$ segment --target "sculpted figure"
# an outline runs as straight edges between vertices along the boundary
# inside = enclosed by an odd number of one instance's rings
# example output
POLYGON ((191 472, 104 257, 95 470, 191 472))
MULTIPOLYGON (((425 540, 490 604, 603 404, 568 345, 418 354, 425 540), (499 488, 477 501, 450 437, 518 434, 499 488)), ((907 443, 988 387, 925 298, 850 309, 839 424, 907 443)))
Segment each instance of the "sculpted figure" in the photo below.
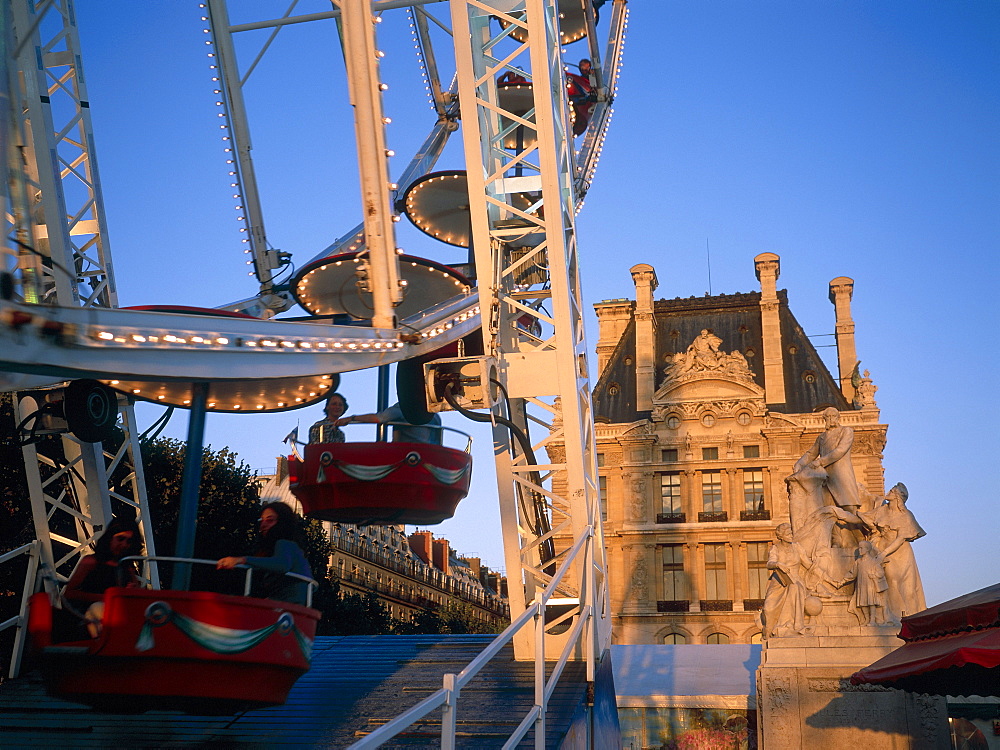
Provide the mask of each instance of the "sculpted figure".
POLYGON ((871 379, 869 370, 865 370, 863 376, 856 385, 856 395, 854 401, 854 405, 859 408, 876 406, 875 395, 878 389, 871 379))
POLYGON ((832 497, 834 503, 849 512, 857 514, 860 504, 857 491, 857 482, 851 461, 851 450, 855 435, 851 428, 840 425, 840 415, 837 409, 831 407, 823 411, 826 428, 824 432, 818 435, 813 445, 794 465, 794 474, 809 465, 824 469, 828 475, 824 488, 832 497))
POLYGON ((691 371, 697 371, 717 369, 720 365, 720 356, 719 347, 722 342, 719 337, 711 333, 707 329, 703 329, 690 345, 684 355, 675 355, 669 375, 681 375, 691 371))
POLYGON ((776 529, 777 540, 771 546, 766 567, 772 572, 767 584, 764 603, 761 617, 764 637, 798 634, 805 630, 805 599, 809 592, 803 578, 805 573, 813 564, 800 545, 795 542, 791 525, 783 522, 776 529))
POLYGON ((824 506, 823 489, 829 476, 826 470, 815 462, 810 462, 796 469, 793 474, 785 477, 785 481, 789 498, 789 512, 792 528, 799 530, 807 519, 824 506))
POLYGON ((888 593, 889 586, 883 566, 886 557, 879 553, 869 541, 863 539, 858 545, 858 555, 849 573, 838 585, 842 586, 851 580, 855 580, 855 589, 848 609, 857 615, 862 624, 870 624, 881 625, 888 624, 894 619, 887 613, 888 593))
POLYGON ((909 615, 927 609, 922 584, 910 542, 924 536, 926 532, 920 527, 911 511, 905 505, 909 493, 904 484, 898 483, 887 493, 885 504, 877 504, 873 510, 865 514, 865 519, 875 530, 875 542, 885 560, 885 572, 889 587, 889 606, 896 616, 909 615))

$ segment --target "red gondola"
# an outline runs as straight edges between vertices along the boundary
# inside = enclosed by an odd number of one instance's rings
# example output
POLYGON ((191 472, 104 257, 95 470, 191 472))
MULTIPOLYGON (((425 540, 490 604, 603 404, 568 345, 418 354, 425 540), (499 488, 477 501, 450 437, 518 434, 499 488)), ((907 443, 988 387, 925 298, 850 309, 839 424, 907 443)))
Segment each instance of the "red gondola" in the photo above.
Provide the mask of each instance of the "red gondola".
POLYGON ((113 712, 140 712, 148 710, 180 710, 198 714, 220 714, 284 703, 294 682, 309 669, 313 639, 321 613, 309 607, 281 601, 197 591, 154 590, 114 587, 106 590, 101 634, 96 638, 53 643, 54 610, 44 591, 32 596, 28 627, 35 648, 40 650, 47 691, 54 696, 113 712))
POLYGON ((311 444, 306 446, 304 460, 289 457, 290 490, 302 504, 304 514, 316 519, 362 524, 402 524, 425 525, 438 523, 453 516, 458 503, 467 495, 471 479, 472 456, 467 452, 434 444, 397 442, 311 444))

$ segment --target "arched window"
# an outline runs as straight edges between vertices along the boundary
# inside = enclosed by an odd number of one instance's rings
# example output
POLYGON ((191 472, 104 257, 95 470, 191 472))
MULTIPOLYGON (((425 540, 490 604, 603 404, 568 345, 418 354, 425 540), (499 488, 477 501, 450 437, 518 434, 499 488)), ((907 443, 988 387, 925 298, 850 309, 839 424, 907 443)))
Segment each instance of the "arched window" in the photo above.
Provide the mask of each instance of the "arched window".
POLYGON ((762 632, 754 632, 750 637, 750 644, 762 644, 762 632))
POLYGON ((717 645, 724 645, 730 643, 729 635, 719 632, 708 634, 705 643, 717 645))
POLYGON ((683 634, 673 632, 666 634, 663 638, 663 643, 667 645, 681 645, 686 644, 687 640, 683 634))

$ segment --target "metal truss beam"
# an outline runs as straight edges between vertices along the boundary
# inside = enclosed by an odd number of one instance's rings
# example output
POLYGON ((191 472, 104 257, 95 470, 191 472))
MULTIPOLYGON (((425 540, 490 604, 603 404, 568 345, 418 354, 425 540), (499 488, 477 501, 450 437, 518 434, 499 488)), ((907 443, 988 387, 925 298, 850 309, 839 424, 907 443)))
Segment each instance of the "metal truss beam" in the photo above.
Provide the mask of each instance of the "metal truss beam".
MULTIPOLYGON (((574 151, 564 77, 555 0, 451 0, 473 233, 486 354, 497 358, 501 380, 510 396, 511 419, 525 429, 532 421, 546 432, 531 448, 538 452, 554 439, 565 443, 565 453, 542 465, 532 465, 525 450, 514 448, 502 429, 495 432, 499 494, 512 613, 515 619, 546 584, 559 561, 552 540, 595 534, 594 555, 574 565, 567 593, 599 612, 592 642, 599 654, 611 640, 593 424, 575 230, 574 151), (507 108, 495 82, 506 71, 528 76, 534 100, 528 110, 507 108), (524 582, 523 597, 516 583, 524 582)), ((537 646, 530 632, 514 642, 518 659, 527 659, 537 646)))
MULTIPOLYGON (((4 38, 0 42, 6 75, 0 80, 5 96, 3 140, 0 145, 6 164, 5 227, 11 259, 8 269, 17 283, 15 295, 28 305, 75 307, 91 309, 117 307, 117 295, 106 229, 106 220, 95 155, 88 96, 82 71, 73 0, 2 0, 4 38)), ((41 577, 50 593, 115 513, 129 508, 145 532, 147 552, 155 554, 132 404, 123 399, 119 402, 124 439, 119 449, 109 454, 100 444, 82 443, 66 433, 57 457, 40 454, 31 443, 22 448, 38 550, 41 577), (124 463, 127 478, 112 487, 108 480, 124 463)), ((26 417, 38 407, 34 397, 15 398, 16 414, 26 417)), ((23 626, 27 599, 24 595, 19 617, 23 626)), ((21 660, 14 654, 12 675, 21 660)), ((158 586, 156 569, 148 574, 158 586)), ((15 649, 22 647, 23 639, 16 639, 15 649)), ((25 587, 39 586, 33 578, 25 587)))

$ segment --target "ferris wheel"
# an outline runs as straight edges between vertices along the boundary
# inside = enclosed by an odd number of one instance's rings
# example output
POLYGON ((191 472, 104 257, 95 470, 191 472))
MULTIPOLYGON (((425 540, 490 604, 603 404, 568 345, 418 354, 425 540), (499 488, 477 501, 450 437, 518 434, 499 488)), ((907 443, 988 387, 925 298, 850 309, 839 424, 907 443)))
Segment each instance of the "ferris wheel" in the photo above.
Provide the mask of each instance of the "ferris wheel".
MULTIPOLYGON (((340 0, 332 10, 297 14, 295 2, 282 17, 233 21, 225 0, 208 0, 200 6, 229 175, 240 214, 241 236, 259 288, 246 299, 205 308, 118 308, 98 183, 88 146, 91 142, 71 4, 66 0, 38 16, 30 0, 3 3, 16 33, 6 40, 8 101, 28 100, 26 120, 12 106, 6 114, 8 146, 31 141, 29 168, 8 165, 17 189, 8 196, 7 288, 0 305, 0 386, 18 393, 25 418, 44 409, 45 393, 67 379, 88 382, 105 415, 122 410, 136 473, 132 503, 146 520, 131 402, 145 400, 191 409, 194 443, 207 412, 274 412, 315 403, 336 388, 339 373, 398 363, 420 380, 425 412, 452 409, 494 425, 494 440, 507 448, 497 454, 497 479, 513 617, 556 594, 570 603, 560 621, 590 618, 592 642, 606 649, 610 630, 574 219, 593 180, 611 118, 627 21, 626 0, 449 0, 340 0), (254 68, 278 34, 303 23, 329 24, 342 41, 356 140, 362 219, 319 250, 289 252, 272 247, 251 148, 253 113, 243 97, 254 68), (380 69, 379 24, 392 13, 406 14, 430 99, 430 116, 386 111, 380 69), (42 92, 69 91, 79 157, 65 157, 50 142, 70 130, 53 123, 42 92), (405 168, 391 176, 386 126, 430 130, 405 168), (396 236, 400 219, 441 244, 442 260, 399 251, 396 236), (85 173, 82 203, 93 216, 81 225, 82 211, 68 210, 66 179, 85 173), (535 455, 555 439, 565 445, 563 458, 540 465, 535 455), (32 55, 52 63, 27 75, 26 91, 17 89, 14 72, 29 69, 32 55), (242 44, 242 33, 267 33, 257 50, 242 44), (568 66, 563 58, 579 49, 591 68, 568 66), (70 48, 56 56, 53 39, 70 48), (297 305, 305 314, 280 318, 297 305), (68 160, 87 169, 61 169, 68 160)), ((52 573, 82 550, 112 512, 102 445, 70 433, 66 440, 88 468, 74 540, 41 538, 38 564, 52 573)), ((519 656, 536 650, 539 635, 528 629, 513 640, 519 656)), ((40 497, 32 502, 42 517, 65 500, 40 497)))

